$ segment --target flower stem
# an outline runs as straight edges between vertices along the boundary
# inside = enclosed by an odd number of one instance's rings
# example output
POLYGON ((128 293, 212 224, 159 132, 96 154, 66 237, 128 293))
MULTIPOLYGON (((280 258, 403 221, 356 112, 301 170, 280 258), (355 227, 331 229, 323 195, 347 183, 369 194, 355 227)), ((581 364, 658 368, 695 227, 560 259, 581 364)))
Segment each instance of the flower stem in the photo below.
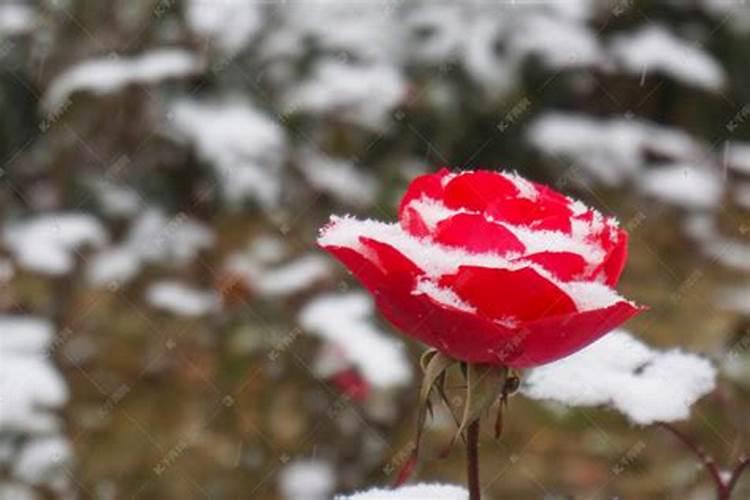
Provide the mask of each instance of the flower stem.
POLYGON ((467 467, 467 474, 469 494, 469 500, 481 500, 481 491, 479 479, 478 441, 479 439, 480 421, 476 418, 468 427, 466 433, 467 467))

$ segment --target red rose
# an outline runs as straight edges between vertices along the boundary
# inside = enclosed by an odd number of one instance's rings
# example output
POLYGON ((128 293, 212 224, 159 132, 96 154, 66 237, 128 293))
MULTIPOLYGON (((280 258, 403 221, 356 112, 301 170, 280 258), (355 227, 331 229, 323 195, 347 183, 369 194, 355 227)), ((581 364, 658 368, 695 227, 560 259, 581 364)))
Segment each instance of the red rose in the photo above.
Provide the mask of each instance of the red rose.
POLYGON ((518 369, 554 361, 581 349, 639 312, 642 308, 619 296, 614 289, 627 259, 627 233, 618 227, 617 222, 547 187, 526 180, 515 174, 481 171, 454 173, 445 170, 416 178, 410 185, 399 207, 399 224, 334 216, 322 230, 318 242, 341 261, 373 295, 382 314, 399 329, 455 359, 472 363, 504 364, 518 369))

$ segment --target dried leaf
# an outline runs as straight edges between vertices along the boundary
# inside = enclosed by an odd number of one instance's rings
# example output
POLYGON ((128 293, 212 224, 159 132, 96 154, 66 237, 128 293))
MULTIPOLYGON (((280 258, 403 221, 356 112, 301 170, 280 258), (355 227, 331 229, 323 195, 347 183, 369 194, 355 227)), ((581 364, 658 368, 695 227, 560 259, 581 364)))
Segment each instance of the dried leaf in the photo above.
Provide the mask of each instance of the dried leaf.
POLYGON ((491 365, 468 364, 466 368, 467 388, 462 420, 458 430, 459 435, 488 408, 503 394, 508 372, 507 367, 491 365))

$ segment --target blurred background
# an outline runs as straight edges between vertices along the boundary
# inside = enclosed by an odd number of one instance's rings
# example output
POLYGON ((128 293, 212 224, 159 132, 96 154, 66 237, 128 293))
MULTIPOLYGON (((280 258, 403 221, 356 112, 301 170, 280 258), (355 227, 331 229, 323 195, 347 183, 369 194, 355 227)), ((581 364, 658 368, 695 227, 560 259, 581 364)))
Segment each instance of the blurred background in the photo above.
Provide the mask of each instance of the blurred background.
MULTIPOLYGON (((314 246, 317 230, 333 212, 391 220, 408 180, 441 167, 513 169, 617 216, 631 233, 631 256, 621 293, 652 308, 627 325, 637 336, 658 347, 681 347, 708 355, 722 371, 718 389, 694 408, 692 419, 680 426, 727 464, 748 446, 750 404, 750 4, 743 0, 462 0, 141 0, 101 2, 93 0, 0 1, 0 498, 139 499, 237 498, 311 500, 391 482, 407 456, 414 429, 420 347, 393 332, 344 269, 314 246)), ((698 462, 661 429, 633 427, 613 411, 554 408, 516 396, 507 415, 503 440, 482 435, 482 474, 488 498, 711 498, 712 488, 698 462)), ((452 435, 452 422, 439 412, 428 431, 417 479, 464 483, 461 446, 438 460, 452 435)), ((750 478, 744 478, 735 498, 750 498, 750 478)))

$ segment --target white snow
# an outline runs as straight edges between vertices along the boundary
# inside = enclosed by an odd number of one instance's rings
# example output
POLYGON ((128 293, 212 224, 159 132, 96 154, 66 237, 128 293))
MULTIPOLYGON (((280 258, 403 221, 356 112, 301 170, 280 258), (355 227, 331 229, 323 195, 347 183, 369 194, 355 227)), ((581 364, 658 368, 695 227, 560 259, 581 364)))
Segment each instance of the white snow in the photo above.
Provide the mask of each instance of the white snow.
POLYGON ((330 275, 331 268, 329 260, 320 255, 314 254, 301 257, 288 263, 270 269, 266 269, 255 275, 255 279, 251 281, 253 288, 262 294, 269 297, 293 295, 307 288, 330 275))
POLYGON ((71 461, 72 451, 69 443, 65 438, 58 436, 51 436, 33 440, 23 447, 19 457, 13 462, 13 475, 27 484, 47 484, 67 481, 67 476, 64 467, 71 461))
POLYGON ((220 102, 207 102, 185 99, 172 103, 170 114, 172 124, 177 133, 195 145, 198 155, 213 167, 223 193, 230 204, 238 204, 249 198, 255 199, 266 209, 278 204, 282 186, 281 178, 286 140, 282 128, 271 118, 243 98, 231 98, 220 102))
POLYGON ((29 487, 20 483, 12 483, 4 482, 0 484, 0 500, 38 500, 38 499, 33 490, 29 487))
POLYGON ((287 245, 284 240, 275 236, 267 234, 261 234, 253 239, 250 245, 249 252, 249 259, 263 265, 268 265, 280 262, 288 256, 289 250, 287 245))
POLYGON ((440 304, 448 306, 467 312, 476 312, 476 308, 464 301, 459 297, 449 288, 441 287, 429 279, 423 279, 418 282, 415 289, 412 293, 416 295, 423 294, 440 304))
POLYGON ((295 295, 299 293, 330 276, 331 270, 330 260, 319 254, 309 254, 287 262, 273 266, 266 265, 253 254, 238 253, 229 257, 225 267, 232 272, 244 277, 250 288, 255 292, 267 298, 275 298, 295 295))
POLYGON ((142 202, 141 197, 136 190, 124 185, 118 184, 117 182, 104 179, 97 179, 91 183, 92 190, 97 202, 102 209, 105 215, 117 218, 128 218, 136 215, 141 207, 142 202))
POLYGON ((36 19, 35 13, 26 3, 15 2, 0 4, 0 41, 5 37, 20 35, 29 32, 34 26, 36 19))
POLYGON ((661 351, 650 348, 626 331, 617 329, 575 354, 556 362, 533 369, 526 376, 522 389, 523 394, 533 399, 558 402, 571 407, 608 406, 620 412, 635 424, 646 425, 658 422, 671 422, 688 418, 691 405, 715 388, 716 369, 709 361, 699 356, 676 349, 661 351))
POLYGON ((262 6, 265 2, 258 2, 242 0, 191 0, 186 4, 185 11, 186 19, 189 26, 194 32, 214 42, 223 53, 234 54, 243 49, 246 45, 259 31, 263 26, 262 6))
POLYGON ((0 435, 4 432, 33 434, 53 432, 59 428, 59 419, 52 411, 65 403, 68 398, 68 391, 62 378, 46 354, 53 335, 52 324, 40 318, 25 316, 0 315, 0 435))
POLYGON ((169 79, 178 79, 199 73, 202 69, 202 64, 198 58, 188 51, 175 48, 161 48, 131 57, 117 55, 101 57, 80 62, 65 70, 51 82, 43 97, 43 107, 49 111, 60 109, 75 92, 89 92, 99 95, 114 93, 131 84, 152 84, 169 79))
POLYGON ((489 98, 508 96, 519 82, 518 76, 522 71, 522 63, 535 56, 547 69, 558 70, 581 67, 600 66, 606 63, 606 55, 595 32, 587 25, 587 20, 594 14, 593 3, 586 1, 567 1, 561 2, 467 2, 439 3, 427 1, 409 3, 409 8, 404 9, 403 29, 408 38, 407 57, 411 64, 437 66, 440 71, 447 64, 459 64, 489 98))
POLYGON ((336 478, 333 468, 328 462, 316 459, 292 461, 282 469, 279 475, 279 488, 284 500, 328 500, 335 486, 336 478))
POLYGON ((50 355, 53 345, 53 324, 39 317, 0 314, 0 468, 6 471, 0 483, 0 498, 17 499, 25 498, 21 483, 44 486, 57 493, 69 490, 70 480, 62 468, 70 466, 71 456, 69 443, 62 433, 62 422, 57 412, 68 400, 69 394, 63 378, 57 370, 50 355))
POLYGON ((652 72, 661 72, 683 83, 711 90, 719 90, 724 84, 726 78, 723 69, 711 55, 688 41, 677 37, 664 27, 653 23, 634 33, 616 36, 610 48, 614 58, 619 62, 626 71, 638 76, 652 72))
POLYGON ((653 167, 641 174, 638 178, 638 187, 644 193, 661 201, 688 209, 711 209, 717 207, 723 194, 724 186, 720 175, 709 166, 689 164, 668 164, 653 167))
POLYGON ((146 292, 146 300, 153 306, 179 316, 201 316, 218 311, 220 304, 218 295, 212 290, 201 290, 176 281, 163 281, 151 285, 146 292))
POLYGON ((68 213, 46 213, 22 221, 18 221, 5 228, 2 234, 2 242, 11 253, 19 266, 38 273, 53 275, 64 275, 72 270, 76 260, 76 251, 85 246, 100 247, 107 241, 107 235, 105 230, 96 218, 88 214, 70 212, 68 213))
POLYGON ((355 163, 341 158, 335 158, 315 151, 308 147, 298 155, 297 165, 307 181, 314 189, 328 194, 340 202, 353 206, 364 207, 369 206, 375 201, 378 189, 377 180, 370 174, 357 167, 355 163))
POLYGON ((340 347, 345 357, 374 388, 389 388, 408 384, 412 377, 410 363, 403 344, 378 328, 373 324, 374 306, 370 297, 363 293, 358 292, 339 295, 320 295, 305 305, 299 315, 298 320, 304 330, 340 347))
POLYGON ((0 334, 0 351, 28 354, 38 353, 43 351, 52 339, 52 325, 48 321, 34 317, 4 315, 0 315, 0 325, 2 325, 2 334, 0 334))
POLYGON ((387 65, 355 65, 331 60, 318 65, 313 75, 291 91, 285 99, 287 110, 291 112, 301 112, 319 115, 330 115, 347 122, 378 131, 383 130, 391 119, 391 114, 405 96, 406 82, 399 72, 387 65))
POLYGON ((750 271, 750 243, 742 239, 724 236, 719 230, 710 213, 699 213, 688 217, 684 224, 684 228, 687 235, 698 243, 701 250, 712 259, 724 266, 744 271, 750 271))
POLYGON ((346 496, 337 496, 335 500, 468 500, 469 496, 467 491, 462 487, 449 485, 433 484, 419 484, 417 485, 404 486, 396 489, 383 489, 377 488, 362 492, 346 496))
POLYGON ((729 169, 745 176, 750 176, 750 143, 734 141, 728 141, 725 151, 724 162, 729 169))
POLYGON ((115 248, 106 249, 94 256, 90 262, 87 271, 87 277, 90 283, 96 285, 100 285, 110 283, 125 283, 135 278, 142 269, 143 265, 137 253, 131 251, 125 247, 113 247, 115 248))
POLYGON ((455 215, 466 213, 472 213, 468 210, 464 209, 451 209, 445 206, 441 201, 424 196, 410 202, 408 206, 417 212, 429 230, 434 231, 440 222, 455 215))
POLYGON ((607 185, 619 185, 639 172, 647 164, 647 153, 651 152, 676 160, 689 160, 702 157, 703 151, 700 145, 684 132, 655 124, 647 121, 621 118, 600 119, 580 114, 557 112, 547 112, 535 120, 530 126, 527 137, 532 146, 551 157, 561 156, 574 162, 576 166, 584 169, 584 174, 607 185))
POLYGON ((123 283, 133 279, 146 263, 155 263, 179 266, 195 258, 199 252, 212 246, 214 242, 214 234, 210 228, 184 214, 180 213, 170 218, 159 209, 151 207, 144 210, 131 224, 123 241, 115 245, 105 248, 90 261, 87 270, 87 278, 92 284, 100 285, 115 281, 123 283))
POLYGON ((560 69, 574 67, 588 67, 604 65, 605 56, 595 32, 585 25, 574 21, 566 21, 557 16, 543 14, 525 16, 517 27, 519 31, 529 34, 533 33, 533 36, 515 36, 510 38, 510 42, 515 50, 525 57, 532 55, 538 56, 546 67, 553 69, 560 69))
POLYGON ((264 47, 264 53, 269 59, 277 61, 295 61, 311 55, 313 46, 320 49, 324 58, 333 55, 339 56, 346 54, 366 64, 372 64, 384 61, 391 62, 398 55, 395 51, 399 46, 399 29, 394 30, 394 24, 398 22, 398 10, 386 1, 350 2, 342 2, 335 0, 317 0, 313 2, 297 2, 277 3, 275 13, 282 21, 270 32, 270 39, 264 47))

